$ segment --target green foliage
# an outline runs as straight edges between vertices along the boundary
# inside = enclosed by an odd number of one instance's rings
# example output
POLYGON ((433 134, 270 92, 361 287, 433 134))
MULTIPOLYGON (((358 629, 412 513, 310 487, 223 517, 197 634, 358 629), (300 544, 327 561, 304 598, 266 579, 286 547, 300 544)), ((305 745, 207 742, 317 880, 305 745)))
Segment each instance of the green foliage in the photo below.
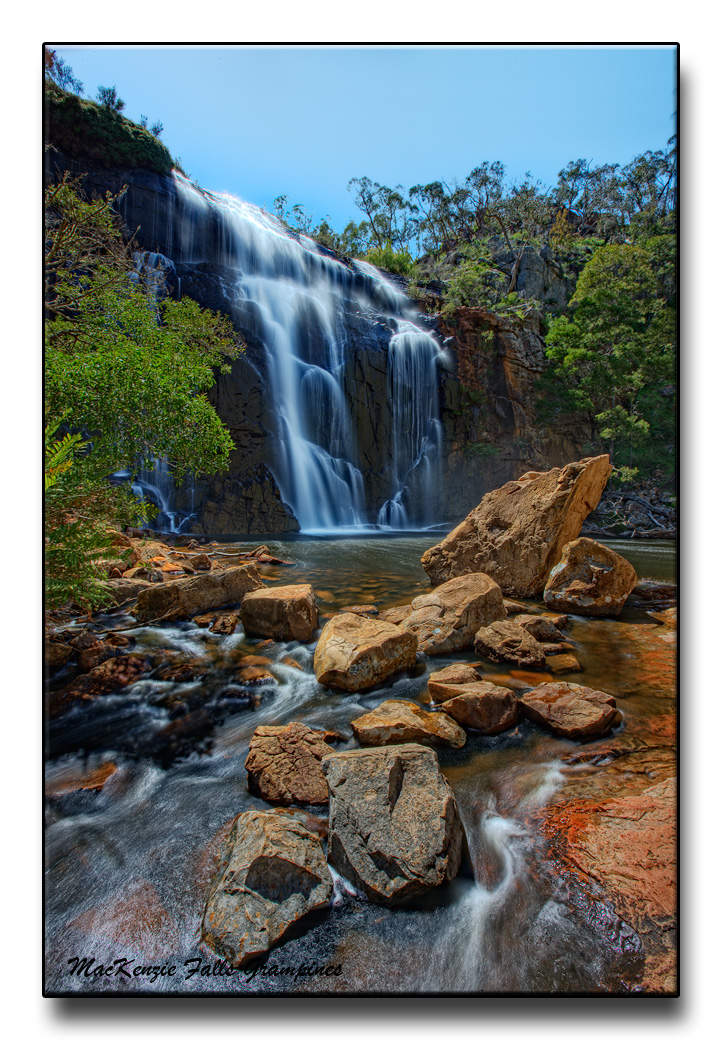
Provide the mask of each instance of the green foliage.
POLYGON ((125 118, 114 108, 78 97, 46 78, 44 98, 45 140, 71 158, 81 157, 106 167, 144 167, 162 174, 169 173, 173 165, 170 153, 152 132, 125 118))
POLYGON ((119 97, 115 86, 109 87, 99 86, 96 95, 97 102, 105 108, 114 113, 119 114, 125 107, 125 102, 119 97))
POLYGON ((137 500, 126 486, 113 486, 108 483, 101 453, 94 452, 79 434, 58 435, 59 422, 55 420, 48 423, 45 430, 45 498, 44 525, 46 606, 51 609, 73 602, 88 610, 108 604, 110 598, 103 581, 107 573, 108 563, 122 555, 113 545, 110 524, 146 523, 152 517, 153 507, 137 500))
POLYGON ((382 247, 374 247, 368 250, 364 257, 367 262, 391 273, 406 276, 410 275, 413 271, 414 265, 413 259, 408 252, 394 250, 390 242, 386 242, 382 247))

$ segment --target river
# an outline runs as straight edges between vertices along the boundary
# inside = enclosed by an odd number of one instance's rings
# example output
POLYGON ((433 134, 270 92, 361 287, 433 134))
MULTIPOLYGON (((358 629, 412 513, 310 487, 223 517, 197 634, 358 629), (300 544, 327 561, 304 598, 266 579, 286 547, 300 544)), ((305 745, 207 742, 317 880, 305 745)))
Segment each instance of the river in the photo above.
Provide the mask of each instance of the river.
MULTIPOLYGON (((427 674, 456 660, 476 660, 471 652, 437 657, 365 695, 334 692, 317 684, 312 669, 313 645, 263 644, 240 633, 222 637, 190 622, 132 629, 137 646, 179 651, 190 659, 213 657, 213 670, 196 682, 177 683, 155 677, 71 711, 50 724, 46 736, 46 984, 48 992, 186 993, 375 992, 595 993, 635 991, 645 958, 639 936, 605 904, 586 904, 550 864, 537 813, 578 776, 603 778, 604 765, 568 764, 573 745, 525 722, 496 738, 470 734, 462 750, 440 750, 439 762, 455 793, 467 835, 472 867, 416 907, 389 909, 362 901, 338 883, 333 906, 270 955, 264 973, 203 976, 192 968, 216 962, 199 947, 202 912, 215 861, 229 822, 241 811, 268 806, 248 792, 244 763, 255 727, 299 720, 315 728, 337 731, 354 748, 350 721, 392 696, 428 703, 427 674), (177 966, 174 975, 88 978, 70 974, 72 957, 95 958, 94 966, 126 958, 135 965, 177 966), (278 685, 261 686, 254 701, 231 678, 246 653, 267 655, 278 685), (272 968, 341 965, 341 974, 322 979, 273 975, 272 968), (196 724, 169 739, 167 726, 187 708, 196 724), (110 775, 100 789, 73 790, 78 776, 110 775)), ((270 551, 294 566, 261 568, 264 579, 284 584, 311 582, 322 613, 371 602, 380 610, 406 602, 429 587, 419 557, 440 538, 435 534, 267 541, 270 551)), ((575 619, 569 632, 585 674, 569 678, 613 693, 623 713, 625 732, 669 713, 675 670, 665 676, 644 657, 670 648, 643 609, 627 606, 618 620, 575 619)), ((675 550, 672 544, 608 543, 632 562, 641 577, 675 580, 675 550)), ((99 628, 129 627, 128 614, 98 618, 99 628)), ((483 671, 502 675, 506 668, 486 663, 483 671)))

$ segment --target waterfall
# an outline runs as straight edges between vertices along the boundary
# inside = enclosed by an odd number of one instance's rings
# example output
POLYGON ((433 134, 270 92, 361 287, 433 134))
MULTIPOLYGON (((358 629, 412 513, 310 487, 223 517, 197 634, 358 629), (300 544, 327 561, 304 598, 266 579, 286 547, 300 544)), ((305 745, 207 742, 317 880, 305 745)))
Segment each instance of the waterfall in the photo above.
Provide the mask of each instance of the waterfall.
MULTIPOLYGON (((185 272, 212 266, 221 273, 226 306, 238 326, 262 346, 264 391, 273 432, 273 457, 267 460, 283 499, 293 511, 303 532, 322 533, 373 526, 403 530, 428 526, 437 520, 441 431, 439 416, 439 368, 443 353, 410 300, 376 269, 362 261, 344 261, 307 237, 287 231, 275 217, 229 194, 212 195, 197 189, 182 176, 174 174, 177 193, 172 223, 165 236, 176 266, 185 272), (349 323, 386 349, 385 395, 367 389, 367 401, 358 400, 358 366, 364 364, 364 350, 348 336, 349 323), (359 443, 360 426, 365 427, 363 452, 359 443), (369 452, 369 437, 377 448, 369 452)), ((158 267, 157 253, 148 258, 158 267)))

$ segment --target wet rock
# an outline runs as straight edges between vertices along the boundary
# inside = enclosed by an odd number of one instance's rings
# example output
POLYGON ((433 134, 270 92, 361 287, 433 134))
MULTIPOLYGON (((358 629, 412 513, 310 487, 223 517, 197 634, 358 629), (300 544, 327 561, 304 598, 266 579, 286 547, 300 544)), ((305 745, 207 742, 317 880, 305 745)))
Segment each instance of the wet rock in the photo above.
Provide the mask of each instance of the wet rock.
POLYGON ((51 774, 45 780, 45 793, 46 797, 60 796, 82 790, 100 790, 109 778, 117 772, 118 768, 114 762, 105 762, 93 768, 83 768, 78 764, 72 761, 64 764, 59 768, 53 769, 51 774))
POLYGON ((460 684, 473 683, 479 681, 479 672, 471 666, 464 663, 455 663, 430 674, 428 681, 429 694, 434 702, 440 703, 458 694, 456 687, 460 684))
POLYGON ((399 623, 399 627, 414 633, 418 640, 418 650, 430 655, 446 653, 471 647, 477 630, 481 627, 506 617, 501 588, 484 573, 462 575, 441 585, 432 592, 417 597, 411 602, 412 612, 399 623))
POLYGON ((523 714, 532 721, 550 729, 559 736, 577 740, 588 740, 605 735, 619 720, 615 699, 606 692, 567 682, 542 683, 521 697, 520 706, 523 714))
POLYGON ((202 939, 214 953, 236 967, 269 950, 281 939, 290 926, 310 912, 328 906, 333 888, 333 882, 325 861, 320 836, 308 830, 291 815, 252 811, 241 814, 236 818, 222 854, 220 870, 207 900, 202 923, 202 939))
POLYGON ((518 701, 513 691, 489 682, 479 682, 458 687, 459 693, 442 704, 442 710, 449 715, 464 728, 477 730, 486 735, 494 735, 516 726, 518 718, 518 701))
POLYGON ((559 628, 553 623, 551 619, 540 615, 520 614, 514 618, 514 622, 522 627, 539 642, 560 642, 564 640, 564 635, 560 633, 559 628))
POLYGON ((73 648, 63 643, 45 640, 44 655, 46 667, 51 671, 57 671, 65 665, 73 654, 73 648))
POLYGON ((245 596, 241 605, 240 616, 245 632, 250 635, 270 638, 280 641, 311 641, 318 623, 318 612, 311 584, 299 584, 260 589, 249 593, 245 596))
POLYGON ((456 723, 439 712, 428 712, 412 701, 391 699, 381 703, 377 708, 351 721, 351 726, 356 737, 362 745, 373 746, 414 743, 430 746, 462 747, 467 739, 465 733, 456 723))
POLYGON ((299 722, 294 722, 286 726, 258 726, 251 739, 249 753, 245 762, 250 790, 267 801, 287 805, 294 803, 319 805, 328 803, 328 787, 321 769, 321 760, 333 751, 325 742, 324 733, 313 730, 299 722))
POLYGON ((238 624, 240 616, 238 613, 230 613, 228 614, 222 614, 217 617, 210 626, 210 631, 216 634, 227 635, 233 634, 238 624))
POLYGON ((643 599, 652 601, 673 600, 677 598, 677 585, 672 583, 665 582, 653 579, 640 579, 632 590, 633 594, 643 599))
POLYGON ((475 637, 474 644, 475 652, 481 656, 495 662, 507 662, 523 667, 543 666, 545 659, 544 649, 531 634, 515 622, 498 621, 485 628, 480 628, 475 637))
POLYGON ((212 559, 206 554, 201 553, 190 558, 191 567, 196 571, 206 571, 211 569, 212 565, 212 559))
POLYGON ((105 642, 98 641, 94 644, 84 648, 77 653, 76 657, 79 671, 84 673, 88 672, 105 661, 117 656, 121 653, 121 648, 106 644, 105 642))
POLYGON ((183 683, 192 682, 204 675, 211 669, 211 662, 203 658, 191 658, 193 659, 171 660, 162 664, 155 673, 154 678, 161 681, 171 681, 177 683, 183 683))
POLYGON ((330 800, 328 860, 348 881, 374 902, 392 904, 437 886, 456 875, 459 867, 464 837, 456 802, 452 791, 442 774, 435 751, 415 744, 383 748, 371 748, 334 753, 324 759, 323 770, 329 786, 330 800))
POLYGON ((341 612, 347 612, 357 614, 361 616, 372 617, 379 617, 379 610, 372 604, 368 605, 364 605, 352 606, 341 608, 341 612))
POLYGON ((508 615, 524 614, 529 610, 528 606, 518 601, 504 597, 503 603, 508 615))
POLYGON ((664 625, 672 629, 677 629, 677 607, 672 607, 665 610, 656 612, 652 611, 647 611, 648 616, 654 620, 659 624, 664 625))
MULTIPOLYGON (((152 588, 151 582, 136 577, 131 578, 125 573, 122 578, 110 579, 103 582, 103 586, 110 595, 112 603, 116 606, 123 606, 132 602, 145 590, 152 588)), ((149 573, 143 569, 145 574, 149 573)))
POLYGON ((177 941, 177 920, 164 904, 157 889, 148 881, 136 881, 113 892, 108 898, 69 922, 69 927, 89 936, 95 941, 109 944, 111 948, 134 950, 141 963, 161 963, 177 941))
POLYGON ((506 595, 540 599, 550 571, 561 557, 564 545, 577 538, 586 517, 598 504, 611 471, 608 455, 601 455, 542 473, 530 472, 485 495, 481 502, 442 542, 426 551, 421 562, 433 583, 442 582, 461 574, 483 572, 497 582, 506 595))
POLYGON ((579 538, 565 545, 561 559, 551 571, 544 592, 544 601, 550 608, 588 616, 615 616, 620 613, 628 596, 637 583, 637 575, 632 565, 617 553, 605 546, 588 538, 579 538))
POLYGON ((188 618, 206 611, 241 602, 248 593, 263 586, 254 564, 246 564, 214 574, 210 573, 191 578, 184 578, 149 587, 140 593, 133 613, 142 622, 188 618))
POLYGON ((555 675, 583 671, 582 666, 577 658, 573 654, 563 653, 545 657, 545 668, 555 675))
POLYGON ((235 681, 243 685, 277 685, 277 680, 268 670, 262 667, 253 665, 248 665, 238 670, 235 674, 235 681))
POLYGON ((152 665, 144 655, 126 655, 108 660, 94 668, 90 672, 75 679, 67 686, 49 693, 46 703, 50 717, 55 717, 70 709, 75 703, 92 700, 99 696, 110 694, 137 681, 145 674, 151 670, 152 665))
POLYGON ((350 614, 338 614, 331 619, 323 629, 314 654, 314 672, 319 683, 350 691, 370 688, 399 670, 413 668, 416 658, 417 640, 415 635, 387 622, 363 618, 350 614))

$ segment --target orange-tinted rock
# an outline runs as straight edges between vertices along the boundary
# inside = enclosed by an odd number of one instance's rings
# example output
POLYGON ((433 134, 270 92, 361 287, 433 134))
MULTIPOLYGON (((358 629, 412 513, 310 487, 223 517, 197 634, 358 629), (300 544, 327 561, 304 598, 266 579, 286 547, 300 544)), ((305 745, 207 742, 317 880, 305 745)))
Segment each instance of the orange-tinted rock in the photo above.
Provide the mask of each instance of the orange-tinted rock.
POLYGON ((100 790, 109 778, 117 772, 118 767, 112 762, 106 762, 89 770, 82 769, 74 763, 67 763, 61 770, 55 769, 52 775, 45 783, 45 797, 67 794, 80 790, 100 790))
POLYGON ((414 667, 418 640, 415 635, 387 622, 359 617, 351 614, 337 614, 323 628, 314 655, 314 672, 319 683, 351 691, 369 688, 384 680, 397 671, 414 667))
POLYGON ((199 554, 190 558, 192 568, 197 571, 206 570, 210 570, 212 566, 212 560, 205 554, 199 554))
POLYGON ((589 616, 614 616, 620 613, 629 595, 637 583, 637 575, 632 565, 621 556, 606 546, 587 538, 578 538, 565 545, 561 558, 551 571, 544 590, 544 602, 553 609, 589 616))
POLYGON ((406 604, 399 606, 390 608, 379 613, 378 619, 394 624, 398 624, 410 615, 412 611, 411 604, 406 604))
POLYGON ((311 641, 318 624, 318 612, 312 586, 308 584, 299 584, 260 589, 249 593, 245 596, 241 605, 240 616, 245 632, 250 635, 270 638, 280 641, 311 641))
POLYGON ((458 724, 440 712, 428 712, 412 701, 391 699, 381 703, 376 709, 352 720, 351 727, 360 744, 367 746, 382 746, 396 744, 419 744, 427 746, 461 747, 466 742, 466 735, 458 724))
POLYGON ((421 563, 434 584, 462 574, 484 572, 496 581, 506 595, 533 598, 540 598, 549 573, 561 557, 564 545, 578 537, 584 520, 598 504, 611 471, 608 455, 602 455, 540 473, 531 472, 484 496, 481 502, 442 542, 426 551, 421 563))
POLYGON ((444 701, 442 709, 464 728, 477 730, 486 735, 493 735, 511 728, 516 725, 518 717, 518 705, 517 698, 513 691, 489 682, 479 682, 471 684, 458 686, 458 695, 444 701))
POLYGON ((398 623, 400 627, 414 633, 418 640, 418 650, 430 655, 445 653, 472 647, 474 635, 479 628, 506 617, 501 590, 496 583, 485 574, 464 574, 441 585, 433 591, 414 598, 411 604, 412 612, 398 623))
POLYGON ((428 685, 429 694, 434 702, 440 703, 458 694, 456 687, 460 684, 473 683, 479 680, 479 673, 476 669, 465 663, 455 663, 429 674, 428 685))
POLYGON ((50 692, 46 701, 48 711, 52 718, 61 714, 78 702, 91 700, 98 696, 106 695, 135 682, 151 669, 151 664, 146 657, 138 655, 126 655, 108 660, 94 668, 87 674, 79 676, 67 686, 50 692))
POLYGON ((44 653, 46 666, 52 671, 60 668, 67 663, 73 653, 73 649, 66 644, 52 641, 45 641, 44 653))
POLYGON ((239 613, 230 613, 228 614, 222 614, 216 618, 210 626, 210 631, 216 634, 228 635, 234 633, 239 621, 239 613))
POLYGON ((555 675, 584 671, 578 659, 572 654, 566 653, 550 655, 545 658, 545 668, 555 675))
POLYGON ((474 644, 475 653, 494 662, 510 663, 525 667, 544 665, 545 657, 543 648, 536 639, 517 623, 510 621, 497 621, 487 627, 480 628, 475 635, 474 644))
POLYGON ((250 790, 265 800, 287 805, 294 803, 319 805, 328 803, 328 788, 319 762, 333 750, 325 743, 324 733, 313 730, 299 722, 294 722, 286 726, 258 726, 251 739, 249 753, 245 762, 250 790))
POLYGON ((246 564, 214 574, 204 574, 191 578, 182 578, 166 583, 152 585, 140 593, 133 612, 141 622, 189 618, 209 610, 241 602, 248 593, 261 587, 262 583, 254 564, 246 564))
POLYGON ((514 617, 514 622, 522 627, 539 642, 552 642, 563 641, 564 637, 560 632, 558 628, 550 619, 541 615, 521 614, 514 617))
POLYGON ((560 736, 578 740, 588 740, 605 735, 618 719, 614 698, 606 692, 567 682, 542 683, 521 697, 520 706, 523 714, 532 721, 550 729, 560 736))

